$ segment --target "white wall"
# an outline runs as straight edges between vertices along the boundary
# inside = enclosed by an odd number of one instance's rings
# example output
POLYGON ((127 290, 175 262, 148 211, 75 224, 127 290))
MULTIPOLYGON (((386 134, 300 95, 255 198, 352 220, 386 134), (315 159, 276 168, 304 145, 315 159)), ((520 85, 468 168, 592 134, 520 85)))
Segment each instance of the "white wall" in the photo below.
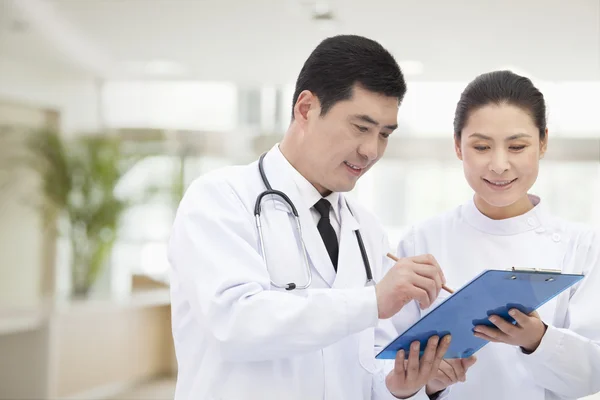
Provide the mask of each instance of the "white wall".
MULTIPOLYGON (((0 194, 0 308, 33 306, 36 302, 40 292, 43 267, 44 239, 41 222, 38 214, 34 211, 33 206, 26 204, 32 201, 36 186, 35 176, 30 173, 16 176, 11 174, 0 179, 1 184, 9 181, 9 186, 5 187, 0 194)), ((23 112, 2 112, 6 108, 10 108, 0 104, 0 125, 23 122, 12 117, 30 116, 30 126, 41 126, 44 122, 44 112, 21 108, 23 112)), ((11 110, 18 110, 19 106, 12 106, 11 110)))
MULTIPOLYGON (((22 204, 21 197, 14 195, 7 200, 1 199, 2 209, 0 216, 2 220, 0 227, 0 307, 27 306, 34 305, 37 300, 40 290, 42 271, 43 236, 40 229, 41 225, 38 217, 33 211, 22 204)), ((26 188, 30 184, 23 184, 22 187, 26 188)))
POLYGON ((61 126, 63 133, 70 134, 82 131, 91 131, 98 130, 101 126, 101 121, 98 104, 98 85, 93 79, 79 78, 71 78, 50 73, 40 68, 27 64, 0 59, 0 99, 16 101, 41 107, 53 108, 61 113, 61 126))

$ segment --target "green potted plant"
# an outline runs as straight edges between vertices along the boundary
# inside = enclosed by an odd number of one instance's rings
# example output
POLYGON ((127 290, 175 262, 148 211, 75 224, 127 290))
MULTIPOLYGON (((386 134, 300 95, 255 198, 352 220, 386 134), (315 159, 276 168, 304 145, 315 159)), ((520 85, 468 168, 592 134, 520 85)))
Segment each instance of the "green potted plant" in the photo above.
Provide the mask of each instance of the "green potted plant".
POLYGON ((33 203, 40 211, 47 227, 52 226, 56 221, 65 222, 57 224, 66 230, 59 233, 68 238, 71 245, 71 256, 72 289, 75 296, 86 296, 103 270, 114 246, 121 217, 127 208, 140 200, 121 198, 115 193, 115 188, 123 176, 139 161, 140 157, 128 155, 123 152, 122 142, 118 137, 106 134, 100 135, 82 135, 66 138, 55 131, 47 130, 28 133, 11 154, 9 168, 24 168, 35 172, 39 179, 39 194, 33 203))

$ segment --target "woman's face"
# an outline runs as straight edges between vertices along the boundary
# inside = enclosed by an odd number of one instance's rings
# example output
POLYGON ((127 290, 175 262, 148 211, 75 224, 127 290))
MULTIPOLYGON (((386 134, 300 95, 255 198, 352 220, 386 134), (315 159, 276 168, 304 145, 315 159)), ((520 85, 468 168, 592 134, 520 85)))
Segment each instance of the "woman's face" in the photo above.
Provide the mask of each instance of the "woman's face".
POLYGON ((524 213, 532 207, 527 194, 537 179, 540 159, 546 151, 547 135, 541 143, 539 130, 529 112, 519 107, 508 104, 489 104, 471 112, 461 133, 461 139, 456 141, 455 148, 458 156, 463 162, 463 167, 466 179, 475 193, 475 202, 480 211, 489 217, 496 219, 509 218, 524 213))

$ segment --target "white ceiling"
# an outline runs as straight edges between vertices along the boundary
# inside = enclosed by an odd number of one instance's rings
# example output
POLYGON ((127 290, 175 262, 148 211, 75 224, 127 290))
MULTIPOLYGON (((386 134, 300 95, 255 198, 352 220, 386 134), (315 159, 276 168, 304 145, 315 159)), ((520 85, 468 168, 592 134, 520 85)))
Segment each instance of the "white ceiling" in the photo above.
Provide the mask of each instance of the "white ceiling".
POLYGON ((173 73, 162 77, 180 79, 224 80, 250 84, 292 83, 305 59, 319 40, 334 33, 357 33, 376 39, 390 49, 399 61, 417 61, 423 64, 423 74, 408 77, 413 80, 465 81, 484 71, 510 66, 543 80, 600 80, 600 5, 598 0, 505 0, 501 1, 455 0, 424 1, 420 0, 328 0, 336 20, 334 30, 324 30, 310 18, 311 8, 308 0, 0 0, 0 60, 12 60, 62 74, 103 76, 111 78, 144 77, 140 65, 161 60, 169 64, 149 64, 156 72, 173 73))

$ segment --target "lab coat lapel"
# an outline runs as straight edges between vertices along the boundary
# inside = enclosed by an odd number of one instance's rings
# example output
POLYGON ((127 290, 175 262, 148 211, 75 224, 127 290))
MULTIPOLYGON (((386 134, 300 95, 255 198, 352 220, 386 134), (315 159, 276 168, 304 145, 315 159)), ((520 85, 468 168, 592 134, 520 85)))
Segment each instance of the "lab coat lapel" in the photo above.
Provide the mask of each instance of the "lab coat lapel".
MULTIPOLYGON (((299 215, 302 234, 302 238, 304 242, 310 262, 313 268, 330 287, 333 285, 336 275, 333 265, 330 259, 325 246, 310 211, 311 205, 307 205, 302 198, 296 185, 291 176, 288 175, 286 166, 282 165, 276 161, 272 154, 267 154, 264 161, 264 168, 273 188, 284 192, 294 204, 299 215)), ((278 150, 273 149, 270 153, 278 150)))
MULTIPOLYGON (((360 228, 359 222, 351 212, 347 205, 344 196, 340 196, 340 203, 341 207, 340 212, 341 225, 340 234, 340 245, 337 276, 335 280, 334 287, 344 288, 353 287, 361 287, 365 285, 367 279, 363 260, 355 231, 360 228)), ((366 241, 364 246, 367 247, 366 241)))
POLYGON ((298 210, 303 236, 306 248, 312 264, 324 281, 331 287, 336 279, 336 273, 322 238, 317 228, 316 224, 310 211, 310 206, 303 204, 302 200, 298 199, 295 204, 302 204, 298 210))

